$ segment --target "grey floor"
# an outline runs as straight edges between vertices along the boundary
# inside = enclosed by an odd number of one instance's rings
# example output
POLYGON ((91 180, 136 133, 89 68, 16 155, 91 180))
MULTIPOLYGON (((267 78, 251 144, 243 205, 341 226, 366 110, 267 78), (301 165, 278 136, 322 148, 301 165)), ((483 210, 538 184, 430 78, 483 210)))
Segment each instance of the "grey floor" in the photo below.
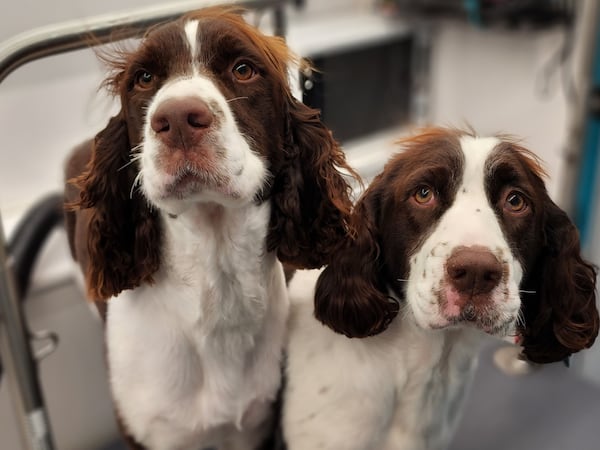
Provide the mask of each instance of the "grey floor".
MULTIPOLYGON (((551 365, 524 376, 508 376, 496 368, 491 359, 499 344, 490 342, 484 346, 477 375, 471 390, 463 418, 451 450, 591 450, 600 448, 600 389, 580 378, 575 369, 568 369, 560 364, 551 365)), ((57 351, 40 364, 41 377, 57 446, 62 450, 115 450, 123 448, 119 443, 106 381, 102 339, 102 328, 81 298, 80 290, 73 284, 68 284, 34 296, 28 301, 27 314, 33 329, 45 328, 58 332, 61 340, 57 351)), ((21 446, 6 380, 0 384, 0 449, 5 450, 21 450, 21 446)))
POLYGON ((493 354, 500 345, 491 343, 483 348, 477 375, 471 390, 462 421, 450 450, 600 450, 600 389, 596 386, 578 376, 575 369, 566 368, 562 363, 549 365, 527 375, 509 376, 499 370, 493 363, 493 354))

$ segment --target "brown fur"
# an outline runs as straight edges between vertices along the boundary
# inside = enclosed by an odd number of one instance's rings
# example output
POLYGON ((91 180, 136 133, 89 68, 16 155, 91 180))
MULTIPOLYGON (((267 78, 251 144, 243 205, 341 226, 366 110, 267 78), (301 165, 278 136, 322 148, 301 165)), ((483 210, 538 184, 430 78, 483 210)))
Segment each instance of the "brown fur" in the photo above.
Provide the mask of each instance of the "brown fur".
POLYGON ((542 214, 542 245, 535 262, 523 283, 524 289, 534 291, 532 295, 524 294, 522 311, 524 318, 524 325, 521 329, 524 356, 533 362, 544 363, 559 361, 580 350, 591 347, 598 333, 599 321, 596 303, 596 268, 581 257, 580 250, 579 233, 566 214, 546 196, 542 214))

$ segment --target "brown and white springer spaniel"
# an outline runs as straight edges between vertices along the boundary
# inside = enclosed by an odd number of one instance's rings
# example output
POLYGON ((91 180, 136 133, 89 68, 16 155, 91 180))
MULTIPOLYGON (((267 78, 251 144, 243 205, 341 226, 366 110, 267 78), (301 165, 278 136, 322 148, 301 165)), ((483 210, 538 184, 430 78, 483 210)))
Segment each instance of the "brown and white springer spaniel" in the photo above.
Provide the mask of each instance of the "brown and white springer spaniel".
POLYGON ((403 142, 404 151, 393 157, 357 203, 350 222, 357 233, 322 272, 299 273, 290 285, 291 315, 283 426, 289 450, 335 449, 340 450, 433 450, 446 448, 457 423, 468 383, 472 378, 482 333, 498 336, 516 336, 526 359, 539 363, 559 361, 573 353, 591 346, 598 332, 599 319, 595 301, 596 269, 581 258, 577 230, 565 213, 553 203, 546 192, 537 158, 515 141, 505 137, 480 138, 472 134, 448 129, 431 129, 403 142))
POLYGON ((288 67, 295 59, 281 39, 262 35, 232 10, 211 7, 150 30, 136 51, 118 54, 110 62, 114 73, 105 83, 120 98, 121 110, 96 137, 92 144, 79 147, 67 163, 67 224, 72 253, 83 269, 89 298, 97 302, 109 301, 106 313, 106 337, 111 390, 123 427, 137 445, 152 449, 255 449, 269 432, 272 404, 280 385, 280 366, 288 306, 282 261, 294 267, 320 267, 347 232, 350 188, 338 168, 352 172, 328 130, 322 124, 318 114, 293 98, 288 83, 288 67))

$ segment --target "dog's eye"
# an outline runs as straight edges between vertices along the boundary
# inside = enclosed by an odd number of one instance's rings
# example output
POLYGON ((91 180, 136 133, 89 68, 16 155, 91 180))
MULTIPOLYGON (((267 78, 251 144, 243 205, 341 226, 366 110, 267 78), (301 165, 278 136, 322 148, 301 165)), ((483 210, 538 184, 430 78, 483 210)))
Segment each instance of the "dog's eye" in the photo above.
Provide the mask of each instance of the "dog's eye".
POLYGON ((242 61, 237 63, 233 67, 232 72, 235 78, 239 81, 248 81, 252 79, 257 73, 257 72, 253 65, 246 61, 242 61))
POLYGON ((135 78, 135 84, 139 87, 143 89, 147 89, 151 88, 154 82, 154 78, 153 74, 145 70, 141 70, 136 73, 135 78))
POLYGON ((424 185, 418 187, 413 195, 414 200, 421 205, 425 205, 431 203, 435 197, 433 189, 429 186, 424 185))
POLYGON ((514 213, 518 213, 522 212, 526 210, 528 206, 527 202, 524 196, 520 193, 515 191, 511 191, 507 196, 505 202, 504 208, 508 211, 514 213))

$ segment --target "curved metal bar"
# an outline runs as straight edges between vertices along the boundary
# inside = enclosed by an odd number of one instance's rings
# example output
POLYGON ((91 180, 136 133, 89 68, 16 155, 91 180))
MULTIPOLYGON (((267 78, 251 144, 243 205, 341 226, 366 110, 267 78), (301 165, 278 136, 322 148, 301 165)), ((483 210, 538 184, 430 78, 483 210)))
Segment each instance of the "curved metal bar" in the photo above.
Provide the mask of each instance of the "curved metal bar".
POLYGON ((115 30, 123 31, 119 34, 118 39, 125 39, 141 36, 148 27, 168 20, 174 19, 191 10, 203 7, 224 4, 233 4, 255 9, 275 7, 276 33, 282 36, 285 32, 285 25, 283 17, 283 0, 233 0, 228 2, 224 0, 187 0, 164 4, 112 14, 101 15, 90 18, 78 19, 38 28, 18 35, 0 44, 0 83, 11 73, 19 67, 28 62, 49 56, 107 43, 113 41, 115 30), (94 43, 90 44, 90 36, 94 36, 94 43))
POLYGON ((27 449, 52 450, 54 445, 48 419, 44 405, 40 384, 37 375, 37 368, 30 345, 23 312, 16 289, 14 277, 14 261, 7 252, 3 231, 0 224, 0 266, 0 352, 8 377, 11 382, 11 391, 15 408, 20 419, 19 423, 23 438, 27 449))

